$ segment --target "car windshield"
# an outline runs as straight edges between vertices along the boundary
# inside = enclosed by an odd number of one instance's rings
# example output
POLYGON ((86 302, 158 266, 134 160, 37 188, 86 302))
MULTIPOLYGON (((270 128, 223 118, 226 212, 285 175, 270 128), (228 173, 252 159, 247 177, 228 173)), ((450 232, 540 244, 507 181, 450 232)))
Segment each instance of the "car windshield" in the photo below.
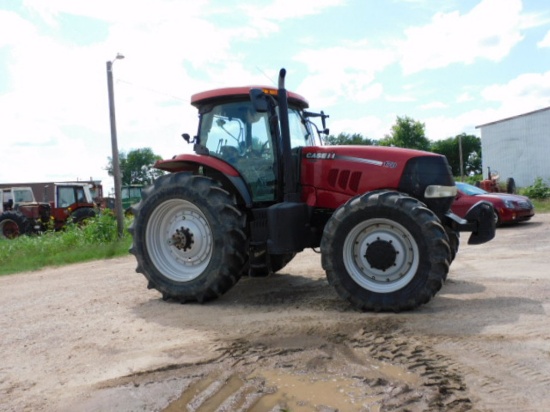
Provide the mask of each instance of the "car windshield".
POLYGON ((487 194, 487 193, 489 193, 482 189, 472 185, 464 183, 457 182, 456 185, 458 189, 459 190, 467 195, 471 195, 471 196, 487 194))

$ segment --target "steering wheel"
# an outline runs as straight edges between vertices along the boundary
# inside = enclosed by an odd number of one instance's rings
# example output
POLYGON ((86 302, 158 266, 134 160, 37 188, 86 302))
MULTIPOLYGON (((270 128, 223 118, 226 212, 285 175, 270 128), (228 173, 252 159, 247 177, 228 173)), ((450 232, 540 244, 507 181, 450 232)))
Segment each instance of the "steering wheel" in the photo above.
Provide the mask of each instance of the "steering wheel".
POLYGON ((258 157, 265 158, 269 157, 271 150, 270 142, 269 140, 267 141, 261 145, 261 148, 257 151, 256 152, 258 156, 258 157))

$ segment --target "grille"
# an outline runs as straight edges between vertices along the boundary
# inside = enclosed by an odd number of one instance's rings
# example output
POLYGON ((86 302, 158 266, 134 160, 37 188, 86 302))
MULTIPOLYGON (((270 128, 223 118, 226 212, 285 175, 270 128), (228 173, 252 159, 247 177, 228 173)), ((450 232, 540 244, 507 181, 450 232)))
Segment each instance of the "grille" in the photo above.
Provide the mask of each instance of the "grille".
POLYGON ((329 171, 328 178, 328 183, 333 187, 338 188, 344 190, 350 190, 354 192, 358 192, 359 184, 361 179, 362 173, 358 171, 352 172, 347 169, 334 169, 334 168, 329 171))

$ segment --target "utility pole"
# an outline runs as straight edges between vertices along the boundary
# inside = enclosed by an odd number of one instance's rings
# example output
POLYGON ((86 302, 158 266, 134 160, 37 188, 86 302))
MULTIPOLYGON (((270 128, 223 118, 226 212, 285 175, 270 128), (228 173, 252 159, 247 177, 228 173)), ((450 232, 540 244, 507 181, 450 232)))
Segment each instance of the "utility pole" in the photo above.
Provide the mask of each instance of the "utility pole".
POLYGON ((463 159, 462 140, 462 135, 458 135, 459 151, 460 170, 460 175, 461 181, 464 181, 463 159))
POLYGON ((122 207, 121 190, 121 176, 117 138, 114 97, 113 79, 112 70, 113 63, 118 59, 123 59, 124 55, 117 54, 113 61, 107 61, 106 64, 108 88, 109 107, 110 115, 111 145, 112 143, 112 160, 114 180, 115 200, 115 212, 117 223, 117 230, 119 239, 123 237, 124 229, 124 220, 122 207))

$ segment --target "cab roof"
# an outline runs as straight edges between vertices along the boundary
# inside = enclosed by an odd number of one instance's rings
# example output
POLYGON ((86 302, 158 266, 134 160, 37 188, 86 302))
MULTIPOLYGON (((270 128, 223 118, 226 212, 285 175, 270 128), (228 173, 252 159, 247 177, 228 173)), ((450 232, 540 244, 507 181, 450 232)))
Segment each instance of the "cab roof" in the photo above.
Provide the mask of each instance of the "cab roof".
MULTIPOLYGON (((233 98, 248 97, 251 89, 261 89, 264 93, 276 96, 277 94, 277 89, 269 86, 254 86, 250 86, 232 87, 215 89, 198 93, 191 96, 191 104, 196 107, 202 106, 204 104, 208 104, 219 99, 224 100, 233 98)), ((302 96, 293 92, 287 91, 289 103, 296 105, 304 109, 309 107, 308 101, 302 96)))

